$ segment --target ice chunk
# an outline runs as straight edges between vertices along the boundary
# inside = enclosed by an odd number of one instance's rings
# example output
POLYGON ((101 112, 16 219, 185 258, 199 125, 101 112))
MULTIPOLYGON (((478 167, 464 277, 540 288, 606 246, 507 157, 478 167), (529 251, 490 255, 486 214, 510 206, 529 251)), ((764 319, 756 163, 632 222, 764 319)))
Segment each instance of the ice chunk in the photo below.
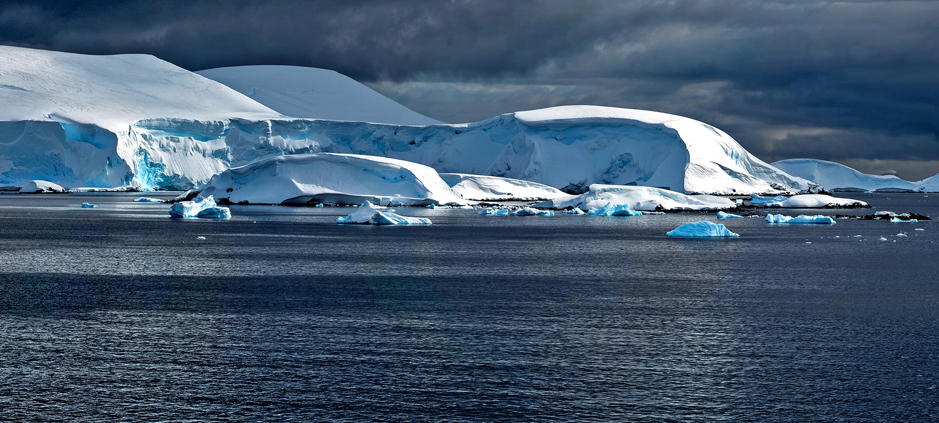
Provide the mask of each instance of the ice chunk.
POLYGON ((567 214, 582 215, 586 213, 580 209, 575 207, 576 208, 567 209, 566 212, 567 214))
POLYGON ((858 200, 843 198, 839 198, 827 195, 819 194, 808 194, 794 195, 788 198, 781 196, 770 198, 751 194, 751 205, 758 207, 806 208, 846 207, 870 207, 867 203, 858 200))
POLYGON ((693 222, 685 223, 673 230, 667 233, 667 237, 690 238, 718 238, 729 237, 734 238, 739 237, 739 234, 734 233, 729 230, 722 224, 718 224, 707 221, 693 222))
POLYGON ((207 197, 198 197, 190 201, 183 201, 173 204, 169 212, 172 217, 181 218, 188 218, 193 217, 226 219, 231 217, 230 210, 225 207, 218 207, 211 195, 207 197))
POLYGON ((915 228, 916 231, 925 231, 925 229, 923 228, 915 228))
POLYGON ((197 240, 204 240, 207 239, 203 236, 199 236, 198 235, 197 240))
POLYGON ((898 217, 894 216, 895 217, 891 217, 891 222, 898 223, 914 223, 919 221, 916 219, 912 219, 904 220, 898 217))
POLYGON ((96 205, 89 203, 82 203, 81 207, 84 208, 97 208, 97 205, 96 205))
POLYGON ((895 236, 900 237, 906 237, 908 236, 904 233, 899 233, 895 236))
POLYGON ((506 209, 489 208, 481 210, 477 213, 481 215, 492 216, 505 216, 509 215, 509 210, 506 209))
POLYGON ((720 210, 717 214, 717 218, 720 219, 737 218, 741 218, 743 217, 735 214, 732 214, 721 211, 720 210))
POLYGON ((163 200, 155 198, 149 197, 139 197, 135 199, 134 198, 134 202, 163 202, 163 200))
POLYGON ((425 218, 409 217, 399 215, 386 210, 382 211, 377 208, 371 203, 367 201, 358 207, 356 211, 347 216, 338 218, 336 223, 343 224, 358 224, 381 225, 428 225, 432 223, 429 219, 425 218))
POLYGON ((552 216, 554 215, 553 211, 547 210, 542 210, 529 207, 524 207, 513 211, 511 214, 515 216, 552 216))
POLYGON ((614 205, 611 203, 607 203, 606 205, 600 208, 592 208, 587 213, 594 216, 641 216, 642 213, 631 209, 625 205, 614 205))
POLYGON ((807 215, 802 215, 795 217, 780 215, 769 214, 765 217, 768 223, 777 224, 836 224, 835 220, 830 217, 822 215, 809 216, 807 215))
POLYGON ((48 181, 40 180, 32 180, 20 188, 19 193, 63 193, 68 191, 66 189, 59 185, 48 181))
POLYGON ((884 237, 882 237, 881 236, 880 241, 886 241, 888 240, 884 237))
POLYGON ((762 197, 755 194, 751 194, 751 205, 754 206, 768 207, 771 206, 780 206, 787 198, 783 196, 769 197, 762 197))

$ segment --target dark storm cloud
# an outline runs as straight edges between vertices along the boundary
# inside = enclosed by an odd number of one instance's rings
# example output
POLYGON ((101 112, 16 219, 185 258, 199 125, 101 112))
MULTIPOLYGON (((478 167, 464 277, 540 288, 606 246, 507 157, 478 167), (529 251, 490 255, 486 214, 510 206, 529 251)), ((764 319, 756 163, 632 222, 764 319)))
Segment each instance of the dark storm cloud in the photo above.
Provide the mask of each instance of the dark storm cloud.
MULTIPOLYGON (((0 43, 85 53, 150 53, 191 70, 245 64, 290 64, 334 69, 365 82, 418 111, 451 122, 477 120, 505 112, 564 104, 592 104, 651 109, 688 116, 720 126, 756 155, 768 160, 800 156, 866 163, 882 160, 939 161, 939 4, 932 2, 670 1, 460 1, 294 1, 6 1, 0 5, 0 43)), ((930 170, 910 165, 910 173, 907 177, 921 176, 930 170)))

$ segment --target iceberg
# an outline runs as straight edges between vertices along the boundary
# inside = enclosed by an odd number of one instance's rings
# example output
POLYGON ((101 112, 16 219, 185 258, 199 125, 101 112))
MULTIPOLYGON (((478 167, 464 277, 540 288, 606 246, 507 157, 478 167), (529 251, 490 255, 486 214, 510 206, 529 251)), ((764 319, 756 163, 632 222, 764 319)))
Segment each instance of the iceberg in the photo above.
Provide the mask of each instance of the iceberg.
POLYGON ((139 197, 133 200, 135 202, 164 202, 163 200, 155 198, 149 197, 139 197))
POLYGON ((742 218, 742 216, 734 214, 727 213, 720 210, 717 214, 717 218, 720 219, 738 218, 742 218))
POLYGON ((911 218, 907 220, 902 219, 896 216, 892 216, 890 220, 891 222, 896 223, 915 223, 919 221, 916 219, 911 218))
POLYGON ((542 210, 529 207, 523 207, 518 209, 511 212, 511 215, 516 216, 554 216, 553 211, 549 210, 542 210))
POLYGON ((867 203, 862 201, 851 199, 834 197, 829 195, 819 194, 802 194, 789 197, 780 196, 769 198, 751 194, 751 205, 757 207, 801 208, 845 208, 870 207, 867 203))
POLYGON ((815 216, 802 215, 795 217, 787 216, 779 214, 775 215, 773 214, 769 214, 765 217, 767 222, 773 224, 836 224, 835 220, 830 217, 822 215, 813 215, 815 216))
POLYGON ((478 212, 479 215, 490 216, 509 216, 510 211, 506 209, 486 208, 478 212))
POLYGON ((455 173, 441 173, 440 177, 447 183, 456 194, 467 200, 480 201, 543 201, 566 196, 567 194, 551 186, 528 181, 492 176, 475 175, 455 173))
POLYGON ((632 210, 628 206, 620 204, 615 205, 611 203, 607 203, 605 206, 598 208, 592 208, 586 213, 593 216, 642 216, 641 212, 632 210))
POLYGON ((580 208, 584 209, 601 208, 609 204, 614 206, 622 205, 634 210, 652 211, 659 210, 718 210, 735 208, 737 204, 726 198, 707 195, 687 195, 664 189, 650 187, 594 184, 589 187, 588 192, 580 195, 569 195, 533 205, 537 207, 559 210, 573 208, 580 208))
POLYGON ((81 206, 83 208, 96 208, 99 206, 89 203, 82 203, 81 206))
POLYGON ((685 223, 671 231, 667 232, 667 237, 688 238, 738 238, 739 234, 734 233, 727 229, 724 225, 706 221, 685 223))
POLYGON ((579 208, 573 207, 575 208, 570 208, 566 210, 567 215, 568 214, 581 215, 585 214, 585 212, 579 208))
POLYGON ((337 218, 337 223, 342 224, 357 224, 380 225, 429 225, 432 223, 430 219, 413 217, 406 217, 387 211, 380 210, 370 202, 366 201, 356 209, 356 211, 347 216, 337 218))
POLYGON ((234 203, 265 204, 361 204, 365 201, 386 205, 465 204, 465 200, 453 193, 433 168, 411 162, 383 157, 328 153, 281 156, 261 160, 245 166, 231 169, 213 177, 202 189, 202 196, 213 195, 222 200, 234 203))
POLYGON ((19 193, 66 193, 68 190, 57 184, 48 181, 40 180, 33 180, 28 182, 20 188, 19 193))
POLYGON ((226 207, 219 207, 211 195, 207 197, 198 197, 190 201, 181 201, 172 205, 169 212, 172 218, 191 218, 193 217, 221 219, 227 219, 231 217, 230 210, 226 207))

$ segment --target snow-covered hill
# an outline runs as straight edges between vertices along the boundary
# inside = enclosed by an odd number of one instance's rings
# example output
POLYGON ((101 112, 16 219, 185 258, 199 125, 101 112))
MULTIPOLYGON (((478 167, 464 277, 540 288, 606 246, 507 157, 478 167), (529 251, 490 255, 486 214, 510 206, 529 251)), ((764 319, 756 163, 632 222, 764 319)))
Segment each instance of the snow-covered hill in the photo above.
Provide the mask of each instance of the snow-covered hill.
POLYGON ((0 49, 0 185, 25 180, 45 180, 68 186, 185 189, 199 186, 222 171, 279 155, 330 152, 385 156, 427 165, 440 172, 498 176, 540 183, 573 192, 583 192, 593 183, 665 187, 678 192, 727 194, 772 193, 809 190, 813 184, 782 172, 752 156, 728 135, 709 125, 683 117, 654 112, 594 106, 568 106, 507 114, 471 124, 416 126, 310 119, 286 118, 223 85, 149 56, 86 56, 7 47, 0 49))
POLYGON ((879 190, 894 191, 915 191, 921 189, 921 184, 907 181, 892 175, 873 175, 860 172, 850 167, 834 162, 812 159, 789 159, 771 163, 776 167, 791 175, 814 181, 830 191, 875 191, 879 190))
POLYGON ((450 173, 438 174, 451 188, 457 194, 466 200, 483 201, 536 201, 547 200, 567 196, 564 192, 549 186, 528 181, 490 176, 450 173))
POLYGON ((285 115, 297 118, 303 118, 380 123, 403 125, 430 125, 442 123, 413 111, 346 76, 334 71, 315 68, 291 66, 239 66, 204 70, 196 73, 226 85, 264 105, 285 115))

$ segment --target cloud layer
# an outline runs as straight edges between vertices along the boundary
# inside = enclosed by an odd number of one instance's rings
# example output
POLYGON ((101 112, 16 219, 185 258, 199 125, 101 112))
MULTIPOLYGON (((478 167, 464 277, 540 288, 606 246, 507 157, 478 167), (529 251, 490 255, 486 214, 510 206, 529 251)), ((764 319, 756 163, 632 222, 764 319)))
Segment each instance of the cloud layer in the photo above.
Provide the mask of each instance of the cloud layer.
POLYGON ((592 104, 649 109, 684 115, 719 126, 764 160, 810 157, 853 163, 870 172, 894 171, 912 180, 939 172, 927 164, 939 161, 939 6, 934 2, 668 1, 482 1, 460 0, 303 1, 295 0, 241 1, 6 1, 0 5, 0 43, 93 54, 149 53, 192 70, 244 64, 290 64, 334 69, 368 84, 419 112, 449 122, 473 121, 506 112, 565 104, 592 104), (897 167, 883 170, 884 162, 897 167))

